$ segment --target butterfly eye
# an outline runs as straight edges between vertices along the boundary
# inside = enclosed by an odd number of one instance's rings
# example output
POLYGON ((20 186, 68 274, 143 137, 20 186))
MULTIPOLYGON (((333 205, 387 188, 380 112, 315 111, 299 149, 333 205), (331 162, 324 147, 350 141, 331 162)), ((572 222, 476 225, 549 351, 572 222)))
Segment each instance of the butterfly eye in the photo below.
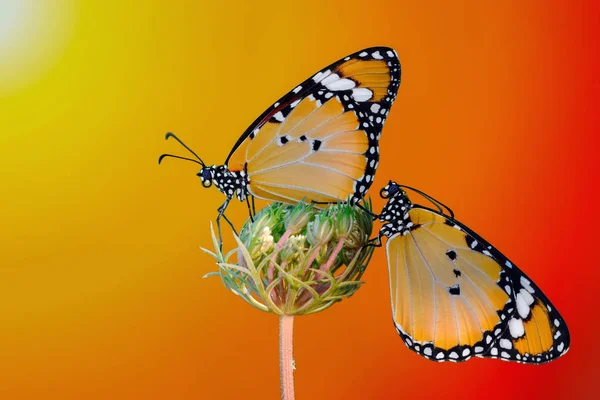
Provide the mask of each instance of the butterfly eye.
POLYGON ((400 189, 399 185, 394 182, 387 185, 387 192, 388 196, 391 196, 400 191, 400 189))
POLYGON ((389 198, 401 190, 398 184, 394 182, 390 181, 390 183, 380 190, 380 196, 385 199, 389 198))
POLYGON ((212 186, 212 176, 211 171, 205 168, 204 168, 197 174, 201 179, 201 180, 203 187, 208 188, 208 187, 212 186))

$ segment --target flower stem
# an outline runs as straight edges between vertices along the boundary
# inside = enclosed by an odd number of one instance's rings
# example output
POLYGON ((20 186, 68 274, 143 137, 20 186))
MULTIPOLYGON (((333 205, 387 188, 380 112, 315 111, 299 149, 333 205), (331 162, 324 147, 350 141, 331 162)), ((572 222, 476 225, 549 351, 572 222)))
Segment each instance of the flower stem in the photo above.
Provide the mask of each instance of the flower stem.
POLYGON ((323 271, 328 272, 331 267, 337 256, 342 249, 345 242, 345 238, 340 238, 339 242, 337 244, 333 250, 328 260, 320 269, 323 271))
POLYGON ((279 337, 280 369, 280 377, 281 399, 284 400, 292 400, 295 398, 294 391, 294 383, 293 372, 295 368, 293 357, 293 315, 279 315, 279 337))
MULTIPOLYGON (((345 238, 340 238, 339 242, 337 244, 331 253, 331 254, 327 262, 320 267, 320 270, 327 272, 328 272, 340 251, 341 251, 345 242, 345 238)), ((321 274, 317 273, 316 276, 320 280, 323 276, 323 274, 321 274)))

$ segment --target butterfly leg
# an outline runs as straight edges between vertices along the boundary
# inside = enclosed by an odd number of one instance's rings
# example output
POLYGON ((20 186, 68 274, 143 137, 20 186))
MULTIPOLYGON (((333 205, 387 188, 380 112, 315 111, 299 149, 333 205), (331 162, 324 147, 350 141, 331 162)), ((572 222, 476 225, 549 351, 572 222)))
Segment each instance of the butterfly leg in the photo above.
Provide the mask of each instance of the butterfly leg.
MULTIPOLYGON (((254 214, 250 204, 249 197, 246 197, 246 199, 249 215, 252 223, 253 221, 254 223, 254 214)), ((254 200, 254 197, 253 198, 254 200)))
POLYGON ((357 201, 356 206, 357 206, 363 210, 365 212, 370 215, 373 219, 374 220, 376 220, 380 217, 376 214, 375 214, 370 210, 365 207, 359 203, 357 201))
POLYGON ((219 242, 222 249, 222 241, 223 243, 222 237, 220 221, 221 217, 223 217, 228 224, 229 224, 233 231, 237 236, 239 236, 233 225, 230 220, 226 217, 224 213, 231 199, 229 197, 218 209, 218 215, 216 220, 219 234, 219 242))
POLYGON ((379 235, 376 237, 371 239, 367 242, 366 246, 377 247, 382 247, 382 245, 381 236, 379 235))

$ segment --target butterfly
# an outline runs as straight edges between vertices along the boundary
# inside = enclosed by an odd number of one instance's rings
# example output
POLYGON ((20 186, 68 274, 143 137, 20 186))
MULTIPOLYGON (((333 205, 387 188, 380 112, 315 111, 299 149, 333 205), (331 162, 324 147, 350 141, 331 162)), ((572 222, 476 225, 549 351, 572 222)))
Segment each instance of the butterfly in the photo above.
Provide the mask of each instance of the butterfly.
POLYGON ((159 164, 166 157, 178 158, 200 164, 202 168, 198 174, 204 187, 213 185, 227 197, 218 210, 217 226, 222 216, 231 225, 224 213, 229 203, 234 197, 247 204, 251 218, 253 214, 249 200, 257 198, 288 203, 303 201, 321 204, 349 201, 356 203, 363 198, 373 181, 379 161, 379 141, 382 129, 396 96, 400 84, 401 68, 396 51, 386 47, 372 47, 354 53, 329 65, 301 83, 267 109, 250 125, 233 146, 223 165, 206 165, 197 154, 172 133, 166 134, 166 139, 174 138, 196 158, 190 158, 169 154, 160 155, 159 164))
POLYGON ((383 224, 379 234, 379 243, 384 235, 387 239, 386 248, 389 272, 393 321, 397 331, 409 349, 430 360, 437 361, 465 361, 472 357, 486 357, 531 364, 539 364, 549 362, 565 354, 570 347, 570 335, 564 320, 553 305, 536 284, 506 257, 476 233, 454 218, 454 214, 447 206, 418 190, 391 181, 379 193, 387 202, 378 218, 383 224), (412 203, 404 189, 413 190, 431 202, 436 209, 412 203))

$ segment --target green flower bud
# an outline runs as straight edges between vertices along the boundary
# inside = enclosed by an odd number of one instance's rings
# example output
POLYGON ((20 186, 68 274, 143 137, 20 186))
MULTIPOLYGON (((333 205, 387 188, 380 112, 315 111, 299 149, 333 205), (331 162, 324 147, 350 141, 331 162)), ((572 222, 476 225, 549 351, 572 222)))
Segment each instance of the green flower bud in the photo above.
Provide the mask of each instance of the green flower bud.
POLYGON ((337 208, 336 211, 338 211, 334 214, 335 222, 334 231, 336 236, 339 238, 343 237, 347 237, 351 230, 354 225, 352 209, 348 208, 337 208))
POLYGON ((367 245, 373 228, 371 216, 359 207, 345 204, 332 205, 321 211, 308 204, 287 205, 279 203, 273 203, 255 215, 254 221, 248 220, 236 238, 238 249, 224 256, 220 249, 222 245, 212 233, 216 253, 212 253, 221 269, 217 272, 225 286, 256 308, 281 315, 304 315, 321 311, 350 296, 362 285, 361 277, 372 255, 373 247, 367 245), (227 260, 237 252, 237 261, 233 264, 227 260))
POLYGON ((292 208, 286 218, 285 223, 285 228, 290 231, 294 233, 298 232, 304 229, 313 216, 316 211, 312 205, 301 202, 292 208))
POLYGON ((313 245, 320 243, 326 243, 330 240, 333 235, 333 222, 331 217, 327 212, 323 212, 316 215, 312 221, 308 223, 307 228, 306 236, 309 243, 313 245))

